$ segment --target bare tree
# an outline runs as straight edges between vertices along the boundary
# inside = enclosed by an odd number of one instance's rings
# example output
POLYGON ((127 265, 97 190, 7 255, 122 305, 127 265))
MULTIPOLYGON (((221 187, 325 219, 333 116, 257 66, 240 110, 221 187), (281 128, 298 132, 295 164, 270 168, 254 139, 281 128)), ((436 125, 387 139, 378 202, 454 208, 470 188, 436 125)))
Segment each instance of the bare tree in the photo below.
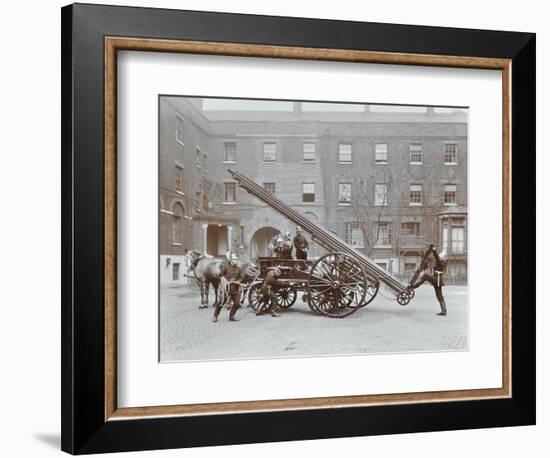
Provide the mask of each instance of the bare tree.
POLYGON ((394 178, 387 168, 383 168, 381 178, 376 179, 375 188, 369 188, 366 183, 373 180, 367 178, 359 171, 355 172, 352 182, 353 193, 350 204, 354 223, 358 223, 362 231, 364 251, 368 256, 381 238, 381 223, 383 222, 385 215, 389 214, 388 197, 391 193, 394 178))

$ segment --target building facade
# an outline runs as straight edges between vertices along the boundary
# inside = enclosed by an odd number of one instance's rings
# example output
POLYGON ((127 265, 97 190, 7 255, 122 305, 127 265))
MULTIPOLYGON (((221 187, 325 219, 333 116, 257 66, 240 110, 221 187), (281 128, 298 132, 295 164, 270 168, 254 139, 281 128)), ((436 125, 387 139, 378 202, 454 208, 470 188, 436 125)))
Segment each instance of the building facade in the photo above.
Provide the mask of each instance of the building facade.
MULTIPOLYGON (((448 281, 463 283, 467 280, 467 113, 463 110, 416 107, 398 107, 285 102, 259 103, 255 101, 229 102, 202 98, 160 97, 159 108, 160 121, 159 144, 161 282, 181 281, 185 249, 194 249, 221 257, 229 248, 245 259, 266 255, 269 240, 280 231, 296 232, 293 224, 254 197, 237 187, 228 170, 233 168, 251 178, 312 221, 329 229, 393 274, 407 279, 416 268, 427 245, 433 241, 449 255, 448 281)), ((309 256, 322 255, 322 248, 313 244, 309 256)))

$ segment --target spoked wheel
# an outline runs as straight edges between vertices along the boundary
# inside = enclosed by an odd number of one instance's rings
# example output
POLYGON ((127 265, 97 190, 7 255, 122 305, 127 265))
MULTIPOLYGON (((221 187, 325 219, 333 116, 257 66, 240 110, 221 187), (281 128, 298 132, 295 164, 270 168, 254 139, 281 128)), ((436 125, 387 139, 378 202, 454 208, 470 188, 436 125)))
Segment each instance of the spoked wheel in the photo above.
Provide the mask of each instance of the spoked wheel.
POLYGON ((379 290, 380 285, 379 281, 367 275, 367 282, 364 301, 359 307, 363 307, 367 305, 374 300, 379 290))
POLYGON ((256 312, 263 307, 263 295, 260 290, 261 290, 261 283, 256 283, 258 284, 253 285, 249 288, 248 295, 248 302, 250 307, 256 312))
POLYGON ((356 311, 364 303, 369 283, 363 268, 355 259, 343 253, 330 253, 318 259, 313 265, 309 274, 307 287, 308 305, 312 311, 329 317, 340 318, 347 316, 356 311))
POLYGON ((413 289, 409 289, 408 291, 410 299, 412 300, 414 298, 415 294, 415 290, 413 289))
POLYGON ((410 291, 403 291, 397 294, 397 301, 400 305, 404 306, 408 304, 412 298, 412 297, 409 292, 410 291))
POLYGON ((310 308, 313 312, 313 313, 317 315, 321 315, 321 311, 318 309, 324 306, 323 305, 325 301, 325 297, 322 295, 316 295, 315 297, 311 298, 307 297, 307 302, 310 308))
POLYGON ((275 293, 277 298, 277 302, 278 306, 285 309, 291 307, 296 301, 297 297, 297 293, 295 289, 290 288, 279 288, 275 293))

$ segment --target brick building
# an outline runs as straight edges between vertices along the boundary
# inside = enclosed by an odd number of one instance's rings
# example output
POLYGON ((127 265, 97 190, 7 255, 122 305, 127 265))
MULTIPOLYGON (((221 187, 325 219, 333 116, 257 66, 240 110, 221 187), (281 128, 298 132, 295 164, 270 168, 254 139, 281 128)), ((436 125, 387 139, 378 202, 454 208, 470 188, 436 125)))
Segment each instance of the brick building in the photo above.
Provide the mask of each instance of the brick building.
MULTIPOLYGON (((336 233, 392 273, 407 278, 416 267, 427 244, 434 241, 450 255, 449 281, 465 282, 467 278, 467 113, 463 110, 365 105, 231 100, 172 97, 160 97, 160 226, 161 282, 181 279, 184 249, 195 249, 221 257, 230 248, 246 258, 267 254, 268 240, 281 230, 289 230, 294 234, 295 225, 235 185, 226 169, 233 168, 250 177, 310 219, 336 233)), ((322 254, 322 248, 312 245, 311 256, 322 254)))

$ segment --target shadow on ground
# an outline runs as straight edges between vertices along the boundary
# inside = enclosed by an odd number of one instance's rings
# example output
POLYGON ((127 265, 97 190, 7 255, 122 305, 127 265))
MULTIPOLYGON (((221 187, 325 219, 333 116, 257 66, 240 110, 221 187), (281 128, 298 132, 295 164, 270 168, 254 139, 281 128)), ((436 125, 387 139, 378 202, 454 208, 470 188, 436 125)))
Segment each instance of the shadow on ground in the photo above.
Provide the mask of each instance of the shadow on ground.
POLYGON ((34 434, 34 438, 46 445, 53 448, 60 450, 61 446, 61 441, 60 434, 52 433, 38 433, 34 434))

